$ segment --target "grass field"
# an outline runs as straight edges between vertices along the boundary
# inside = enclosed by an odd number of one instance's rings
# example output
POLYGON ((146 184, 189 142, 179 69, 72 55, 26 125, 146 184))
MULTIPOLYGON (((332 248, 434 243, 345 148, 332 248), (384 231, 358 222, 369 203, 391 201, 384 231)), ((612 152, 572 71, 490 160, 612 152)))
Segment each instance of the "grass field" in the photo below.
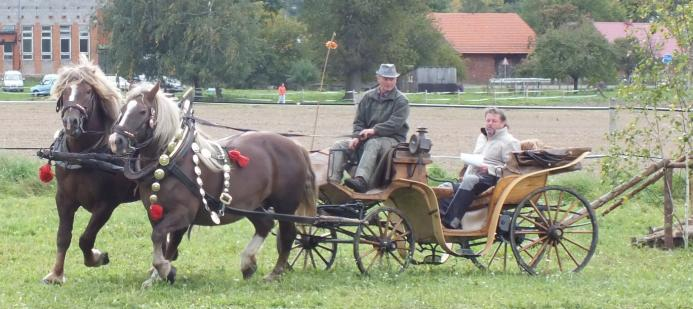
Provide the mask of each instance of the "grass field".
MULTIPOLYGON (((471 88, 460 94, 450 93, 413 93, 407 94, 410 103, 424 104, 475 105, 552 105, 591 106, 608 104, 608 98, 615 95, 615 91, 606 91, 603 96, 593 91, 582 90, 577 94, 564 90, 546 90, 541 93, 526 95, 520 93, 500 92, 494 95, 486 92, 484 88, 471 88)), ((209 102, 236 102, 259 103, 277 103, 277 90, 239 89, 223 89, 223 99, 217 98, 211 94, 205 93, 203 100, 209 102)), ((305 91, 289 90, 287 94, 287 104, 294 104, 298 103, 307 104, 345 104, 351 104, 352 100, 342 100, 344 92, 340 91, 305 91)), ((26 101, 45 100, 50 99, 45 97, 35 98, 29 93, 29 89, 34 83, 26 83, 24 92, 0 92, 0 101, 26 101)))
MULTIPOLYGON (((402 274, 383 277, 364 277, 358 273, 350 245, 341 245, 336 263, 330 271, 292 271, 277 282, 266 283, 261 278, 270 272, 276 257, 273 237, 269 237, 258 256, 259 272, 250 280, 243 280, 239 269, 240 253, 252 236, 252 228, 247 221, 214 228, 195 228, 190 239, 182 242, 180 256, 174 264, 178 269, 177 281, 173 286, 161 283, 147 290, 139 288, 151 263, 150 229, 144 209, 139 203, 122 205, 98 236, 96 247, 110 254, 111 264, 100 268, 85 268, 77 241, 89 217, 87 211, 79 210, 66 263, 67 282, 62 286, 42 285, 39 280, 49 271, 54 259, 57 218, 53 197, 54 184, 42 185, 36 179, 37 161, 0 155, 0 267, 0 308, 102 308, 106 307, 149 308, 231 307, 246 308, 503 308, 693 308, 690 298, 693 292, 693 249, 679 249, 670 252, 647 248, 633 248, 629 238, 644 234, 648 226, 661 226, 662 216, 654 189, 606 217, 599 217, 599 242, 596 253, 582 273, 534 277, 517 273, 488 273, 480 271, 465 259, 452 259, 440 266, 411 266, 402 274)), ((609 189, 600 186, 591 174, 578 172, 552 179, 552 183, 573 187, 591 199, 609 189)))

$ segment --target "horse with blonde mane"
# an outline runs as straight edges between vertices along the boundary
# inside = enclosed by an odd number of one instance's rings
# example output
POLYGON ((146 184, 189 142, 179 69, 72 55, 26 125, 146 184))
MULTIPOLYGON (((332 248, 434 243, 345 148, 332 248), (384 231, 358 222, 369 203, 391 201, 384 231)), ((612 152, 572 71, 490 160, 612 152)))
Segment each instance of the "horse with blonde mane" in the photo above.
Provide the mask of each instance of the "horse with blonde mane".
POLYGON ((43 283, 61 284, 65 282, 64 265, 66 254, 71 242, 74 217, 80 206, 91 213, 91 218, 79 240, 79 245, 84 257, 84 264, 89 267, 96 267, 110 263, 107 253, 94 248, 96 236, 119 204, 136 200, 135 191, 135 183, 125 178, 122 173, 111 170, 105 170, 93 161, 74 161, 55 159, 54 155, 61 153, 84 155, 108 153, 107 139, 118 116, 122 100, 121 92, 111 85, 100 68, 82 57, 80 63, 61 68, 51 94, 57 100, 56 109, 62 119, 63 129, 59 132, 48 153, 49 159, 55 161, 57 188, 55 198, 59 221, 57 236, 57 251, 54 265, 50 273, 43 278, 43 283))
MULTIPOLYGON (((292 140, 275 133, 263 132, 250 132, 213 141, 196 129, 192 117, 185 110, 189 100, 182 99, 184 115, 174 102, 159 92, 159 83, 152 87, 142 86, 129 91, 120 117, 109 140, 111 150, 118 155, 130 154, 131 164, 125 166, 125 176, 137 181, 140 198, 149 212, 149 218, 152 225, 153 265, 152 277, 142 284, 147 286, 160 277, 174 283, 176 270, 167 257, 169 253, 164 251, 175 250, 183 233, 193 225, 229 224, 246 217, 255 226, 255 234, 243 252, 241 260, 241 270, 244 278, 250 278, 257 269, 255 256, 274 224, 274 217, 248 211, 265 211, 269 213, 293 215, 300 209, 305 214, 315 213, 316 192, 315 177, 311 168, 308 152, 292 140), (168 234, 174 235, 168 247, 163 246, 168 234)), ((273 270, 265 279, 272 280, 281 275, 287 267, 290 249, 297 233, 294 222, 280 221, 277 236, 278 259, 273 270)))

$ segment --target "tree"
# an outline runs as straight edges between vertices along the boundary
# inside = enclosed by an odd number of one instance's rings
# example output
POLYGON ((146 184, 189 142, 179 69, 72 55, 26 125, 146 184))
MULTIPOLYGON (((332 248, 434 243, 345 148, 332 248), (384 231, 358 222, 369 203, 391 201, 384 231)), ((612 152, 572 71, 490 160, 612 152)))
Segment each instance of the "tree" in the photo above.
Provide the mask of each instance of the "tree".
POLYGON ((626 11, 620 4, 619 0, 521 0, 517 6, 517 11, 520 15, 538 34, 542 34, 551 29, 559 27, 566 22, 574 22, 578 21, 582 18, 588 18, 597 21, 623 21, 626 15, 626 11), (560 18, 565 18, 569 19, 562 23, 560 18))
MULTIPOLYGON (((653 53, 647 54, 634 70, 631 84, 623 85, 619 90, 619 98, 623 99, 622 106, 624 110, 635 116, 625 127, 609 135, 609 152, 611 156, 602 161, 603 179, 612 179, 617 175, 631 176, 643 158, 655 157, 673 159, 692 154, 693 142, 691 131, 693 101, 691 97, 691 89, 693 78, 693 32, 693 5, 676 0, 643 0, 638 11, 641 16, 650 16, 652 12, 657 12, 657 18, 652 25, 652 33, 660 31, 665 32, 675 39, 680 49, 673 53, 672 61, 666 64, 653 53)), ((690 180, 690 174, 685 178, 690 180)))
POLYGON ((302 59, 293 63, 289 70, 289 76, 288 81, 299 86, 303 89, 309 84, 318 80, 319 76, 318 68, 308 59, 302 59))
MULTIPOLYGON (((305 0, 301 19, 308 25, 308 32, 313 34, 312 41, 313 50, 325 51, 324 42, 330 39, 334 31, 339 47, 332 53, 328 67, 331 76, 342 73, 347 84, 345 90, 360 89, 363 76, 373 77, 379 63, 396 63, 400 72, 404 72, 417 66, 425 59, 430 59, 427 54, 435 53, 442 49, 452 49, 440 33, 434 29, 428 17, 429 10, 424 1, 414 0, 386 0, 380 1, 358 0, 305 0)), ((440 65, 452 65, 453 63, 436 62, 440 65)), ((458 57, 453 61, 462 62, 458 57)))
POLYGON ((530 56, 531 62, 535 65, 534 71, 544 77, 561 79, 567 77, 573 78, 573 88, 577 91, 579 78, 588 78, 593 82, 613 79, 615 75, 614 54, 608 43, 590 22, 585 21, 577 25, 565 25, 557 29, 551 30, 538 38, 536 48, 530 56))
POLYGON ((256 64, 259 47, 260 16, 263 11, 263 3, 246 0, 224 1, 168 0, 151 1, 141 0, 121 0, 107 2, 104 8, 104 29, 111 34, 111 56, 120 73, 125 72, 131 76, 137 73, 144 73, 152 77, 164 75, 174 75, 182 80, 191 82, 197 87, 203 84, 212 85, 216 87, 240 85, 249 75, 256 64))
POLYGON ((637 38, 633 37, 627 37, 621 38, 615 40, 612 45, 615 57, 617 69, 621 72, 623 72, 626 81, 630 82, 631 76, 637 65, 641 63, 647 55, 647 49, 642 48, 637 38))
POLYGON ((309 59, 313 53, 311 51, 307 43, 306 26, 292 17, 270 13, 263 21, 264 26, 260 33, 261 43, 260 41, 261 49, 259 53, 257 64, 252 73, 246 81, 246 86, 253 87, 268 85, 276 85, 286 81, 289 76, 289 70, 294 63, 303 59, 309 59))

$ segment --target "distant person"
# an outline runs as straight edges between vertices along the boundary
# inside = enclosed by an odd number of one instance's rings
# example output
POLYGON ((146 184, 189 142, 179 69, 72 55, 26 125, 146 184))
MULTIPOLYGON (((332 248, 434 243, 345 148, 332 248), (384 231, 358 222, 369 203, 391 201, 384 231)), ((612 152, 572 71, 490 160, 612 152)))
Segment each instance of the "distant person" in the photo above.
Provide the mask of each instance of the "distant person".
POLYGON ((279 104, 285 104, 286 96, 286 88, 284 84, 285 83, 281 83, 278 88, 278 92, 279 96, 278 101, 279 104))
POLYGON ((481 154, 484 158, 480 166, 469 165, 452 199, 440 199, 439 203, 442 215, 441 220, 444 227, 454 229, 461 228, 461 220, 469 207, 477 196, 496 184, 502 173, 501 172, 508 160, 511 152, 520 150, 520 142, 509 133, 505 112, 499 108, 492 107, 485 109, 485 127, 483 127, 474 147, 473 154, 481 154))
POLYGON ((396 88, 398 74, 394 64, 382 64, 376 72, 378 87, 366 92, 358 105, 356 114, 353 123, 352 139, 340 141, 334 144, 331 149, 334 153, 330 168, 329 181, 340 184, 348 155, 360 154, 358 165, 353 178, 346 179, 344 184, 356 192, 362 193, 367 191, 371 184, 376 182, 372 178, 378 159, 384 155, 389 149, 406 140, 406 136, 409 128, 407 121, 409 114, 409 105, 407 97, 396 88))

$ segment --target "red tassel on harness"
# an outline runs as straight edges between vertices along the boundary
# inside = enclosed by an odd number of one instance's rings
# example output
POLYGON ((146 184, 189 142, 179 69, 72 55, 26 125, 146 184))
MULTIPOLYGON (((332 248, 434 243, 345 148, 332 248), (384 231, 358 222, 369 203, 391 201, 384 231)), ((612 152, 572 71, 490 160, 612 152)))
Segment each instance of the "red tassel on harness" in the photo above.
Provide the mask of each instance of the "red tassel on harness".
POLYGON ((229 158, 233 161, 240 167, 246 167, 249 162, 249 158, 243 155, 237 150, 230 150, 228 153, 229 158))
POLYGON ((159 221, 163 216, 163 211, 164 213, 163 207, 159 204, 154 203, 150 205, 149 210, 149 215, 153 222, 154 221, 159 221))
POLYGON ((46 163, 46 164, 40 167, 39 170, 39 178, 42 182, 47 183, 51 181, 53 179, 54 175, 52 171, 50 163, 46 163))

